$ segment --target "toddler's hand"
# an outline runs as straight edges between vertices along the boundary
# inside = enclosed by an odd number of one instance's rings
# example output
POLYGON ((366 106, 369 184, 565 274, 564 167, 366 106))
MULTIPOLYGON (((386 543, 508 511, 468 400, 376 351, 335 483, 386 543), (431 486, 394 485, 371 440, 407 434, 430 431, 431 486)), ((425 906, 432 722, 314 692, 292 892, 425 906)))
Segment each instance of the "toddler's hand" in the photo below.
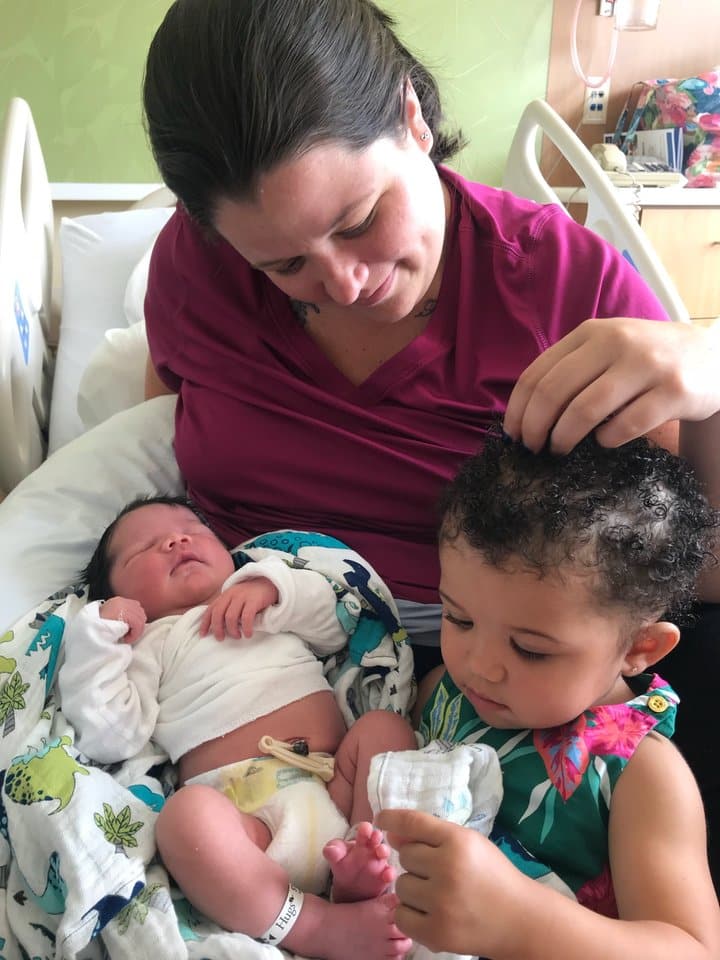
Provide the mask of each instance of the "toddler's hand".
POLYGON ((243 581, 230 587, 209 604, 201 622, 200 630, 202 635, 211 633, 219 640, 223 640, 226 635, 238 639, 241 635, 248 638, 252 636, 255 618, 266 608, 278 602, 279 595, 277 587, 264 576, 243 581))
POLYGON ((400 901, 396 913, 396 924, 404 934, 435 952, 443 951, 474 956, 524 955, 526 950, 515 950, 517 938, 522 939, 522 928, 518 929, 518 916, 535 891, 541 889, 537 882, 523 875, 493 843, 476 831, 448 822, 418 810, 386 809, 377 815, 374 825, 387 832, 387 842, 399 852, 400 864, 405 871, 396 881, 396 893, 400 901))
POLYGON ((144 609, 138 601, 118 596, 108 599, 99 607, 100 618, 121 621, 127 624, 128 630, 121 640, 125 643, 133 644, 140 638, 146 625, 147 619, 144 609))

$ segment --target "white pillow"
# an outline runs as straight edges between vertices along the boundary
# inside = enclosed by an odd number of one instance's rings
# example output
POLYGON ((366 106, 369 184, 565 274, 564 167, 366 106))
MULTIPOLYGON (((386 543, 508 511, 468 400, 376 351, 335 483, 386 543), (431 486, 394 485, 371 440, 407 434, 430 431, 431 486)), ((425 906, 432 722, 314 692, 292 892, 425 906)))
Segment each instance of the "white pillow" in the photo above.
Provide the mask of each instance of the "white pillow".
POLYGON ((155 237, 147 250, 131 272, 124 294, 124 315, 125 323, 129 326, 145 319, 144 310, 144 301, 147 288, 150 263, 153 248, 157 237, 155 237))
POLYGON ((77 411, 85 431, 96 426, 115 414, 142 402, 144 398, 145 374, 149 350, 143 319, 130 326, 114 328, 105 332, 103 339, 92 355, 81 378, 78 390, 77 411))
POLYGON ((127 284, 124 297, 124 312, 127 325, 107 330, 89 360, 79 383, 77 403, 77 411, 84 428, 90 429, 120 411, 141 402, 144 398, 144 381, 149 350, 145 333, 144 302, 154 240, 133 269, 127 284))
POLYGON ((173 209, 166 207, 90 215, 73 219, 63 218, 59 234, 62 263, 62 316, 52 395, 48 450, 52 452, 83 432, 83 426, 77 412, 78 385, 87 363, 106 330, 126 325, 124 302, 126 290, 131 273, 155 236, 173 213, 173 209))
POLYGON ((177 496, 183 492, 183 485, 172 450, 175 396, 162 396, 124 411, 60 449, 15 488, 0 505, 0 635, 35 604, 72 581, 87 562, 101 533, 127 502, 142 494, 167 493, 177 496))

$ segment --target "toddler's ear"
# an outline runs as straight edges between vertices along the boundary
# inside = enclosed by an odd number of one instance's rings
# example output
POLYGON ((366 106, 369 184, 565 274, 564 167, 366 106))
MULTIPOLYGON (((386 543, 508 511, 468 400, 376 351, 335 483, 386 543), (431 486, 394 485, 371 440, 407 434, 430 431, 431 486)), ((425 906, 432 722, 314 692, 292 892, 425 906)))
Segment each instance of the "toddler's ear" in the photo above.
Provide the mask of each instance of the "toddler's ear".
POLYGON ((680 639, 680 631, 676 624, 666 621, 658 621, 645 625, 638 629, 633 638, 631 646, 626 653, 622 671, 626 675, 632 675, 641 673, 660 660, 674 648, 680 639))

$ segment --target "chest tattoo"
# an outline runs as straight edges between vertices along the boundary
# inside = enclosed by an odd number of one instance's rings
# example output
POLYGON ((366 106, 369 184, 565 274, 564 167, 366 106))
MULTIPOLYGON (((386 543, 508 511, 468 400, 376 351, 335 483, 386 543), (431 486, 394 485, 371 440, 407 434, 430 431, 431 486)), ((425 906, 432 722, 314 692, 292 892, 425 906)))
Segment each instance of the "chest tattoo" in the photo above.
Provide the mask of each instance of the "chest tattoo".
POLYGON ((320 310, 318 306, 312 303, 291 299, 290 304, 293 311, 303 327, 307 326, 308 318, 308 311, 311 310, 316 314, 320 314, 320 310))
POLYGON ((437 305, 437 299, 427 299, 419 309, 415 316, 419 318, 426 318, 432 315, 437 305))

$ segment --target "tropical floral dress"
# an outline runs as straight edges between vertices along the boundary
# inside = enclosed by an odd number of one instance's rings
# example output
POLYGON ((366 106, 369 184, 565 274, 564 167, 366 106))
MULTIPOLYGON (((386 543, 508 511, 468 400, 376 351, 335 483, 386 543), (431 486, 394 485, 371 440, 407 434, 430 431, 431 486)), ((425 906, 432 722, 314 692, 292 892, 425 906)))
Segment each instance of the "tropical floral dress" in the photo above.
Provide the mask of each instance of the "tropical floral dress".
POLYGON ((496 749, 502 766, 504 795, 491 838, 525 873, 560 889, 591 909, 609 916, 618 916, 609 869, 608 830, 610 804, 617 780, 643 738, 652 730, 671 738, 679 697, 658 675, 646 674, 628 681, 635 695, 628 703, 593 707, 568 724, 548 729, 501 730, 486 725, 446 673, 437 685, 423 712, 420 733, 426 743, 436 739, 455 742, 488 744, 496 749))

